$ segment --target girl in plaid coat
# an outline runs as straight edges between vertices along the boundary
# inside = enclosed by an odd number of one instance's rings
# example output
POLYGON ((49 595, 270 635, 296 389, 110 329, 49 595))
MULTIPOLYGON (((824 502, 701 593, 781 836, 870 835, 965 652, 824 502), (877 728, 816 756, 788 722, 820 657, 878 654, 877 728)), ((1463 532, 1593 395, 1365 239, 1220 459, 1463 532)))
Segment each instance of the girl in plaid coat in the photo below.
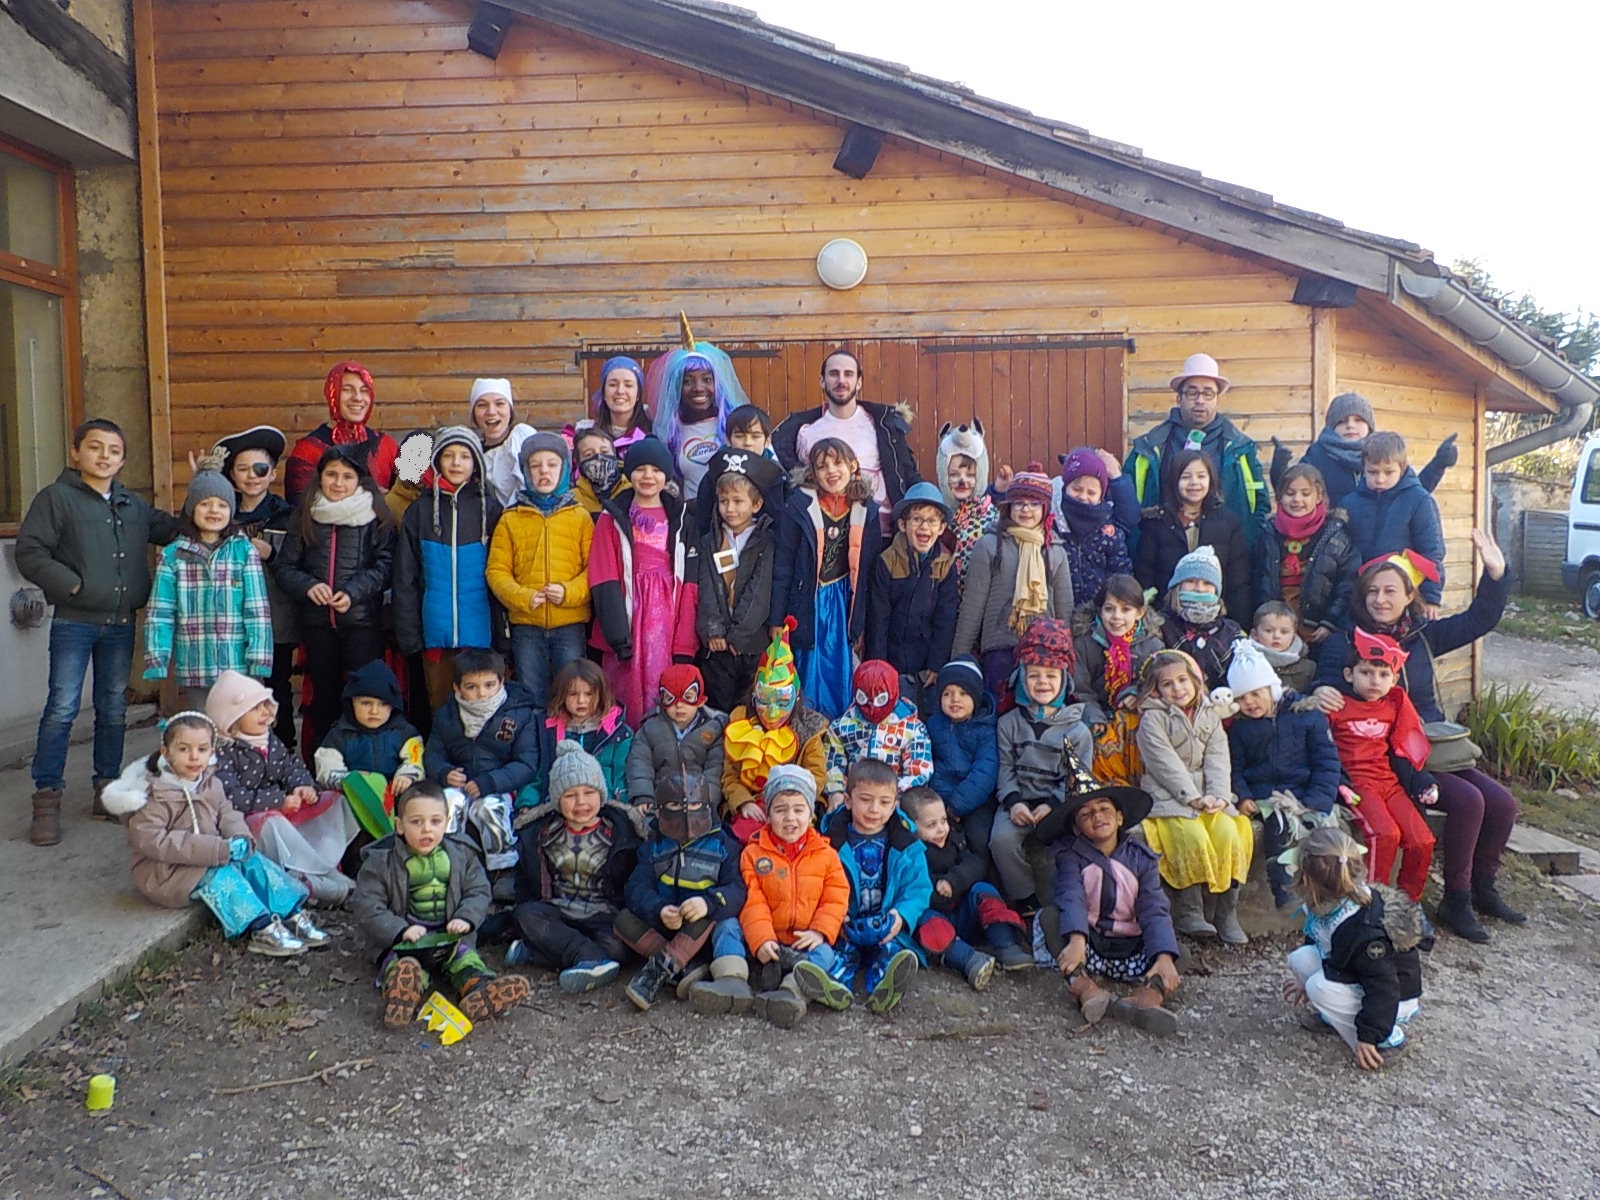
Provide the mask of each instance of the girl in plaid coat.
POLYGON ((208 690, 225 669, 263 678, 270 676, 273 660, 273 635, 265 577, 257 551, 234 521, 234 485, 214 471, 201 471, 190 484, 182 507, 179 537, 161 552, 146 614, 144 679, 162 680, 171 672, 178 687, 176 710, 203 710, 208 690))

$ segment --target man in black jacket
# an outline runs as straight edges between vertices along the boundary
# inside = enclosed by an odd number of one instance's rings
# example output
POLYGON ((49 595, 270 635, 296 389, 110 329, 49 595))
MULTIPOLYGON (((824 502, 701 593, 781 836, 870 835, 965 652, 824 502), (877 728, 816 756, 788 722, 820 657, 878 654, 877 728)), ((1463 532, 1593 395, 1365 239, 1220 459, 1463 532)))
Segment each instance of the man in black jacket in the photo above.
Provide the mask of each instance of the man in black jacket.
POLYGON ((858 457, 861 476, 870 483, 882 515, 884 533, 889 533, 888 519, 894 505, 904 496, 906 490, 921 479, 908 439, 909 433, 909 409, 859 400, 864 381, 859 360, 848 350, 841 348, 832 352, 823 362, 820 381, 826 405, 790 414, 773 432, 773 449, 786 469, 805 465, 811 446, 824 438, 835 437, 850 445, 858 457))

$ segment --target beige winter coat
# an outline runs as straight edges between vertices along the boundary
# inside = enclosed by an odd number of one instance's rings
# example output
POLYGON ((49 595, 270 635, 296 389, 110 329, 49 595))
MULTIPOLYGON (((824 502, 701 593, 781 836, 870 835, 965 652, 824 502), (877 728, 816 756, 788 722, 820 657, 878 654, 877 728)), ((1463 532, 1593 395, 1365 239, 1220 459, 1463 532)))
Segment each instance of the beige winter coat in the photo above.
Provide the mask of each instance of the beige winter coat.
POLYGON ((1152 695, 1139 703, 1140 719, 1136 737, 1144 768, 1141 785, 1155 801, 1151 817, 1193 817, 1198 815, 1191 803, 1208 794, 1228 800, 1227 815, 1237 815, 1231 784, 1231 761, 1228 741, 1220 715, 1212 704, 1203 701, 1192 719, 1186 712, 1152 695))
POLYGON ((251 838, 243 816, 232 807, 221 785, 210 768, 196 784, 183 785, 162 763, 158 773, 149 772, 145 758, 128 765, 119 778, 104 789, 103 800, 108 811, 126 818, 126 834, 132 857, 132 876, 135 886, 150 900, 165 907, 182 908, 191 903, 191 894, 207 870, 229 862, 229 840, 234 837, 251 838))

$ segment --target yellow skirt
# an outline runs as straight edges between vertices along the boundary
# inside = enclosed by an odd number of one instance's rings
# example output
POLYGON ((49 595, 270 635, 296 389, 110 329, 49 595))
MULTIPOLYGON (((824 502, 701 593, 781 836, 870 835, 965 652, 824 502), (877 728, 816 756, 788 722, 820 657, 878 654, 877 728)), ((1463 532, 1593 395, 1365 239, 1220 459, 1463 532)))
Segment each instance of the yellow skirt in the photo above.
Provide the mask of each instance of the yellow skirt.
POLYGON ((1253 854, 1253 835, 1249 817, 1218 812, 1191 817, 1148 818, 1141 824, 1147 844, 1160 855, 1159 870, 1163 882, 1176 890, 1204 883, 1212 893, 1223 893, 1235 884, 1243 884, 1247 878, 1253 854))

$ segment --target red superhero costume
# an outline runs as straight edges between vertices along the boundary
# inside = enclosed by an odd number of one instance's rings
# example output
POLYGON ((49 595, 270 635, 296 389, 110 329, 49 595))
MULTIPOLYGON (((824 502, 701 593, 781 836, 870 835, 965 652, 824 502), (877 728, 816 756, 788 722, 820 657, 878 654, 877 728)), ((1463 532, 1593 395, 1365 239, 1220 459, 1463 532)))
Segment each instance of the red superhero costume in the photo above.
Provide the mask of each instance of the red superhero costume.
MULTIPOLYGON (((1435 785, 1424 767, 1431 747, 1420 718, 1406 692, 1398 684, 1379 700, 1363 700, 1345 691, 1343 708, 1328 717, 1340 762, 1360 800, 1354 815, 1364 832, 1368 850, 1368 877, 1375 882, 1388 882, 1397 852, 1403 852, 1403 862, 1397 885, 1414 900, 1420 900, 1436 842, 1414 800, 1435 785)), ((1390 639, 1356 630, 1356 650, 1362 659, 1385 664, 1397 674, 1407 655, 1390 639)))

